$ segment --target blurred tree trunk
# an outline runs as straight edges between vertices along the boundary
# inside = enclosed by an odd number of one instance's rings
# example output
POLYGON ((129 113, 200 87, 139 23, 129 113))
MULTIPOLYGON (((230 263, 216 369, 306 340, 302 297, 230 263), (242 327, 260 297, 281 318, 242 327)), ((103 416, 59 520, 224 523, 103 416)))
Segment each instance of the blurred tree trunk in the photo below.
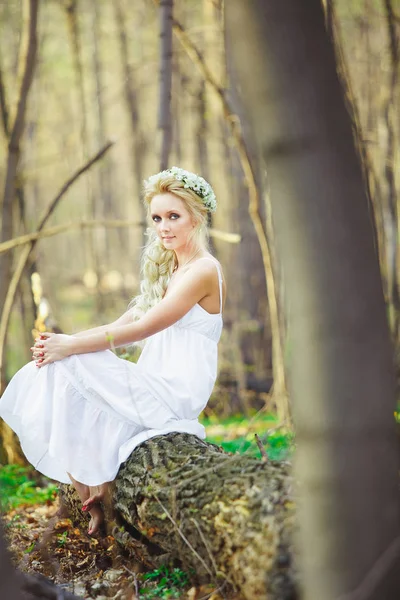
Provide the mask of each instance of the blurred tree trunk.
POLYGON ((239 82, 239 90, 267 169, 279 257, 282 264, 285 284, 290 350, 291 391, 297 432, 296 476, 301 486, 299 563, 303 570, 304 596, 306 600, 362 597, 371 600, 396 600, 400 591, 400 574, 396 565, 400 550, 397 478, 398 454, 393 418, 395 403, 392 359, 378 264, 361 169, 354 145, 351 126, 337 74, 333 50, 326 33, 321 3, 317 0, 301 3, 296 0, 249 1, 231 0, 226 5, 229 50, 233 57, 239 82))
POLYGON ((144 177, 143 163, 146 149, 145 138, 141 127, 137 89, 132 67, 129 62, 129 54, 127 33, 125 25, 126 19, 126 12, 124 0, 114 0, 113 5, 118 35, 123 80, 124 96, 129 119, 132 144, 132 154, 133 160, 132 171, 134 178, 136 196, 135 200, 137 204, 137 212, 143 222, 142 238, 145 242, 144 234, 146 227, 146 215, 144 207, 141 201, 142 188, 142 184, 144 177))
POLYGON ((65 0, 65 6, 68 29, 72 52, 77 88, 79 99, 79 111, 81 119, 80 137, 82 157, 85 161, 88 155, 88 129, 86 103, 86 98, 84 82, 84 76, 82 60, 81 38, 78 19, 78 0, 65 0))
MULTIPOLYGON (((18 185, 18 170, 21 150, 20 146, 25 127, 25 120, 28 97, 33 79, 36 62, 37 46, 37 24, 39 0, 25 0, 24 9, 26 13, 26 21, 23 25, 23 32, 24 40, 21 44, 21 52, 19 68, 19 78, 20 82, 18 96, 15 109, 8 111, 5 105, 4 87, 2 85, 2 108, 4 129, 8 134, 8 151, 4 192, 2 206, 1 242, 12 238, 14 226, 14 206, 18 185)), ((12 256, 9 252, 0 256, 0 309, 2 312, 11 274, 12 256)))
MULTIPOLYGON (((206 136, 209 178, 215 190, 219 204, 217 213, 213 217, 213 225, 221 229, 228 228, 241 234, 242 242, 237 248, 215 242, 216 253, 224 265, 228 287, 233 290, 226 308, 228 318, 232 320, 231 340, 235 345, 232 377, 235 381, 240 409, 246 413, 254 407, 254 400, 260 392, 267 392, 271 384, 270 368, 271 364, 270 350, 271 332, 268 323, 268 312, 266 287, 262 256, 252 221, 248 219, 248 194, 247 184, 238 160, 237 151, 232 147, 230 125, 226 118, 220 96, 213 86, 207 85, 205 91, 206 136), (234 178, 231 170, 226 167, 231 159, 234 178), (242 283, 240 288, 235 285, 239 277, 242 283)), ((204 30, 203 57, 206 64, 214 80, 222 90, 227 90, 227 70, 224 44, 224 23, 222 5, 212 0, 203 0, 204 30)), ((234 405, 233 410, 239 409, 234 405)))
MULTIPOLYGON (((101 58, 101 49, 104 43, 102 31, 102 13, 103 7, 102 3, 92 0, 91 5, 92 60, 95 83, 95 96, 93 104, 96 108, 97 117, 95 123, 96 137, 97 147, 103 146, 107 139, 105 110, 104 103, 104 91, 103 70, 101 58)), ((102 166, 98 171, 96 191, 93 195, 93 200, 92 215, 94 220, 104 218, 112 218, 113 214, 112 207, 112 195, 111 191, 112 183, 112 173, 110 157, 106 157, 102 166)), ((93 234, 97 250, 99 267, 102 263, 103 269, 107 267, 111 253, 111 248, 109 236, 109 232, 105 228, 93 234)))
POLYGON ((172 30, 173 8, 173 0, 160 0, 160 87, 158 117, 158 127, 161 133, 160 166, 160 170, 166 169, 169 165, 169 159, 172 143, 171 103, 172 67, 172 30))
MULTIPOLYGON (((278 315, 277 300, 270 253, 263 220, 259 190, 255 175, 255 170, 247 146, 244 142, 241 126, 225 90, 214 76, 204 59, 201 53, 188 36, 183 27, 178 21, 174 20, 173 30, 188 56, 198 68, 205 80, 219 98, 222 107, 224 118, 229 128, 241 167, 248 192, 247 214, 250 215, 260 248, 263 263, 265 280, 267 282, 268 304, 270 311, 271 329, 272 333, 281 331, 277 321, 278 315)), ((274 356, 279 358, 273 363, 274 377, 277 384, 274 390, 276 401, 280 403, 279 412, 286 423, 290 425, 291 420, 283 367, 283 352, 279 337, 274 340, 275 348, 274 356), (283 382, 284 387, 280 389, 278 382, 283 382)), ((227 227, 227 220, 225 213, 231 216, 232 208, 229 202, 224 211, 218 210, 216 215, 224 216, 222 229, 227 227)), ((232 261, 232 281, 236 282, 237 278, 236 261, 232 261)), ((219 173, 217 182, 224 181, 219 173)), ((228 286, 230 271, 227 270, 228 286)), ((239 222, 242 226, 242 220, 239 213, 239 222)), ((248 287, 251 291, 253 280, 248 287)), ((240 198, 240 208, 244 207, 240 198)), ((250 264, 254 265, 254 255, 250 264)))
POLYGON ((400 342, 400 302, 399 271, 400 265, 399 222, 400 218, 398 204, 396 184, 396 166, 398 162, 398 138, 396 141, 396 131, 397 123, 395 119, 395 112, 398 108, 398 80, 400 61, 400 50, 395 17, 391 0, 383 0, 385 11, 390 61, 388 90, 387 97, 384 107, 384 119, 386 127, 386 150, 385 163, 386 193, 390 218, 386 220, 388 239, 387 243, 389 259, 388 272, 388 286, 389 318, 393 339, 397 347, 400 342))
MULTIPOLYGON (((20 197, 20 210, 24 211, 23 200, 23 191, 19 174, 19 165, 21 150, 20 146, 25 127, 27 102, 33 79, 36 62, 37 46, 37 24, 39 4, 38 0, 26 0, 24 7, 26 22, 23 23, 23 39, 21 43, 20 61, 18 70, 20 83, 18 99, 14 110, 8 109, 2 75, 0 79, 1 83, 0 90, 2 120, 4 132, 8 143, 7 167, 2 207, 2 219, 1 242, 13 238, 14 228, 15 198, 20 197)), ((6 463, 25 463, 17 438, 4 422, 0 423, 0 461, 6 463)), ((3 311, 7 291, 11 278, 12 253, 8 253, 0 255, 0 310, 3 311)), ((4 358, 1 362, 0 396, 5 386, 5 361, 4 358)), ((5 346, 6 338, 1 343, 5 346)))
POLYGON ((33 575, 21 572, 16 570, 13 565, 8 552, 3 527, 0 523, 0 598, 6 600, 79 600, 78 597, 58 587, 41 575, 33 575))
POLYGON ((19 581, 16 572, 13 567, 7 548, 2 523, 0 526, 0 597, 5 599, 20 600, 24 600, 19 581))
MULTIPOLYGON (((65 8, 70 42, 74 67, 80 119, 80 151, 82 161, 86 161, 89 155, 89 132, 87 102, 85 88, 85 80, 82 53, 82 38, 80 29, 78 7, 79 9, 79 0, 65 0, 65 8)), ((104 311, 104 304, 102 290, 100 284, 102 276, 107 267, 104 260, 101 259, 97 242, 96 232, 89 232, 85 237, 87 262, 93 269, 96 275, 97 288, 95 296, 97 313, 101 315, 104 311)), ((96 218, 96 195, 92 186, 93 179, 90 173, 85 179, 87 202, 84 204, 89 206, 88 214, 95 220, 96 218)), ((95 76, 99 74, 95 72, 95 76)))
POLYGON ((205 88, 205 83, 202 78, 198 85, 197 104, 197 119, 196 142, 196 162, 198 163, 201 174, 207 181, 209 178, 209 168, 207 146, 206 137, 207 133, 206 112, 206 104, 205 97, 206 93, 205 88))
POLYGON ((330 27, 328 32, 334 45, 337 70, 345 97, 347 109, 352 121, 354 140, 361 157, 361 165, 363 170, 365 187, 373 218, 375 243, 379 258, 382 282, 386 302, 389 297, 389 276, 391 259, 389 257, 391 252, 386 238, 387 204, 387 199, 382 189, 381 178, 377 172, 369 145, 369 136, 373 134, 372 125, 374 120, 372 112, 372 82, 376 73, 372 68, 372 56, 370 52, 370 40, 368 18, 372 18, 370 0, 366 1, 367 17, 362 16, 355 26, 361 37, 360 44, 363 37, 366 38, 366 47, 361 47, 361 53, 354 59, 361 60, 367 54, 367 73, 365 78, 368 82, 365 89, 365 93, 360 93, 367 101, 366 109, 362 104, 361 99, 356 97, 349 70, 350 65, 345 57, 342 30, 337 14, 336 5, 332 0, 328 0, 330 27))

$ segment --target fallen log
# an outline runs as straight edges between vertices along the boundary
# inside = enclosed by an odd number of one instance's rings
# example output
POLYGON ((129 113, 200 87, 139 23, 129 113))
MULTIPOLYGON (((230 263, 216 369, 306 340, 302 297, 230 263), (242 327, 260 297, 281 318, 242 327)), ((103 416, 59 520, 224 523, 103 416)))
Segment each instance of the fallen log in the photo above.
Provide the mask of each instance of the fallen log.
MULTIPOLYGON (((121 467, 112 492, 114 509, 119 520, 125 527, 123 542, 135 558, 150 566, 168 558, 180 561, 183 569, 194 572, 200 581, 212 581, 218 586, 233 586, 247 600, 293 600, 297 598, 295 569, 293 563, 292 540, 295 523, 290 467, 288 463, 266 462, 244 455, 232 455, 189 434, 174 433, 157 437, 142 444, 121 467)), ((78 498, 71 486, 62 486, 62 497, 76 523, 84 524, 78 498)))

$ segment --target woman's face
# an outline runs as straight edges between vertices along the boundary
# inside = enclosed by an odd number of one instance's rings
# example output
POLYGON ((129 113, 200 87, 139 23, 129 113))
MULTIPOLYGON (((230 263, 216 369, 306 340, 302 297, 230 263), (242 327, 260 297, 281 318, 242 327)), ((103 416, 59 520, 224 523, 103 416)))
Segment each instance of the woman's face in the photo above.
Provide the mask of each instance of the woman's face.
POLYGON ((193 231, 195 225, 192 218, 183 201, 178 197, 171 193, 165 193, 154 196, 150 204, 150 212, 152 221, 158 235, 164 247, 169 250, 175 250, 182 249, 189 243, 189 236, 193 231))

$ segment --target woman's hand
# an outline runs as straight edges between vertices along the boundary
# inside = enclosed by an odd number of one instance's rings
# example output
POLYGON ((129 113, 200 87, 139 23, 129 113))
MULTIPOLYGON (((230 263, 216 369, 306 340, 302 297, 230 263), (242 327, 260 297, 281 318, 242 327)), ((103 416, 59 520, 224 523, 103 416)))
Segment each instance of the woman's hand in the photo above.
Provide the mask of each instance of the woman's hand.
POLYGON ((72 352, 72 336, 45 332, 40 334, 40 337, 36 338, 34 346, 31 348, 32 354, 32 359, 36 362, 36 366, 41 367, 61 359, 68 357, 72 352))

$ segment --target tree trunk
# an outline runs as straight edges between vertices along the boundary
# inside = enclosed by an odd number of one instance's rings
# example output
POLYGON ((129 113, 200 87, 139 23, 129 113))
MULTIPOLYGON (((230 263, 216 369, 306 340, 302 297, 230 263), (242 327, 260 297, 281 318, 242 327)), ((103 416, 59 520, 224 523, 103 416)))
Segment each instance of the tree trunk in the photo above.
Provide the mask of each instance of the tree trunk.
POLYGON ((388 96, 384 106, 384 119, 387 131, 385 166, 384 170, 386 179, 386 194, 390 218, 386 220, 388 241, 387 246, 390 259, 388 267, 389 303, 389 319, 394 343, 398 347, 400 340, 400 295, 399 282, 400 246, 398 241, 400 220, 397 195, 396 172, 398 140, 396 140, 396 128, 395 113, 397 106, 398 75, 400 60, 400 50, 393 8, 391 0, 384 0, 384 6, 386 15, 386 24, 389 42, 390 68, 388 90, 388 96))
MULTIPOLYGON (((136 558, 148 563, 162 553, 180 561, 185 569, 194 569, 200 580, 211 580, 218 586, 230 583, 237 587, 245 599, 294 600, 296 596, 291 558, 291 537, 294 526, 294 511, 291 499, 291 482, 288 463, 270 463, 242 455, 228 455, 215 446, 202 441, 193 435, 176 433, 149 440, 136 449, 121 469, 116 480, 113 495, 114 505, 119 517, 131 535, 129 548, 136 558)), ((69 486, 62 486, 62 496, 73 517, 82 523, 80 505, 74 490, 69 486)))
POLYGON ((279 258, 283 270, 289 333, 291 389, 297 434, 296 473, 301 485, 299 561, 303 569, 305 600, 325 600, 359 598, 395 600, 400 592, 400 577, 396 563, 399 553, 399 503, 397 484, 398 452, 393 419, 395 401, 392 357, 377 258, 359 158, 355 150, 350 120, 337 74, 333 49, 325 29, 322 6, 319 0, 304 2, 292 0, 249 1, 231 0, 225 4, 230 52, 235 64, 242 101, 252 125, 267 170, 279 258))
MULTIPOLYGON (((1 242, 12 238, 13 233, 13 207, 16 191, 21 139, 25 128, 25 119, 28 96, 32 84, 37 52, 37 24, 39 0, 26 0, 28 15, 25 31, 26 42, 21 53, 21 63, 20 70, 22 74, 18 98, 14 112, 15 116, 11 120, 4 105, 3 110, 4 129, 9 132, 7 164, 5 178, 5 183, 2 208, 1 242)), ((8 287, 11 277, 11 270, 12 258, 9 253, 0 257, 0 311, 2 311, 8 287)))
MULTIPOLYGON (((132 155, 133 159, 132 168, 134 179, 136 197, 134 198, 135 203, 136 215, 140 215, 142 222, 142 244, 145 245, 146 217, 146 209, 141 201, 142 189, 142 183, 144 178, 143 169, 143 162, 146 151, 146 141, 140 123, 140 117, 137 86, 129 59, 128 38, 125 23, 127 19, 124 5, 121 0, 115 0, 113 5, 118 35, 125 103, 129 117, 130 127, 130 133, 132 141, 132 155)), ((137 245, 136 240, 131 236, 128 237, 129 241, 134 241, 135 245, 128 249, 133 252, 137 245)))
MULTIPOLYGON (((1 242, 12 238, 14 231, 14 199, 18 197, 21 221, 24 221, 25 202, 23 184, 23 178, 19 172, 20 143, 25 127, 26 106, 29 92, 31 88, 36 60, 37 44, 36 33, 38 10, 38 2, 33 2, 24 6, 27 19, 24 36, 21 45, 19 68, 21 79, 20 93, 14 117, 14 121, 12 124, 3 80, 2 65, 0 65, 0 109, 2 126, 5 138, 8 144, 8 157, 6 181, 6 187, 4 192, 2 210, 2 227, 1 242)), ((16 437, 8 426, 3 421, 0 425, 0 463, 13 462, 20 464, 27 464, 16 437)), ((0 312, 3 312, 6 295, 11 278, 12 254, 0 256, 0 312)), ((6 386, 6 360, 4 354, 0 371, 0 396, 6 386)), ((0 343, 3 347, 0 351, 1 357, 6 341, 5 337, 0 343)))
MULTIPOLYGON (((104 102, 104 89, 105 89, 103 68, 101 60, 101 52, 104 42, 102 31, 103 16, 102 9, 102 3, 92 0, 91 4, 92 54, 92 61, 95 84, 95 96, 93 100, 93 104, 96 108, 97 117, 95 126, 97 146, 101 147, 106 141, 107 137, 106 116, 104 102)), ((103 218, 112 218, 113 212, 112 199, 112 173, 110 157, 107 157, 98 172, 97 185, 92 211, 92 215, 94 219, 103 218)), ((103 271, 107 270, 109 259, 111 255, 111 245, 108 231, 105 229, 99 232, 94 237, 98 254, 97 259, 103 271)))
POLYGON ((160 0, 160 91, 159 100, 158 127, 161 132, 160 170, 164 170, 168 167, 172 141, 171 106, 172 63, 172 29, 173 7, 173 0, 160 0))
MULTIPOLYGON (((248 211, 260 246, 267 286, 268 306, 270 310, 271 330, 273 334, 280 331, 279 322, 275 322, 273 318, 278 318, 278 311, 277 298, 275 294, 275 285, 271 269, 272 265, 270 251, 261 213, 261 201, 252 163, 247 147, 244 141, 241 128, 238 124, 238 118, 229 100, 226 91, 214 77, 208 66, 205 62, 200 52, 190 39, 182 25, 174 18, 173 31, 187 54, 200 71, 205 80, 219 97, 222 106, 224 117, 229 125, 234 143, 243 172, 249 195, 248 211)), ((277 400, 280 404, 279 411, 286 423, 291 424, 291 419, 283 367, 283 350, 280 343, 280 339, 274 339, 274 357, 275 361, 273 365, 274 375, 277 383, 274 393, 277 400)))

